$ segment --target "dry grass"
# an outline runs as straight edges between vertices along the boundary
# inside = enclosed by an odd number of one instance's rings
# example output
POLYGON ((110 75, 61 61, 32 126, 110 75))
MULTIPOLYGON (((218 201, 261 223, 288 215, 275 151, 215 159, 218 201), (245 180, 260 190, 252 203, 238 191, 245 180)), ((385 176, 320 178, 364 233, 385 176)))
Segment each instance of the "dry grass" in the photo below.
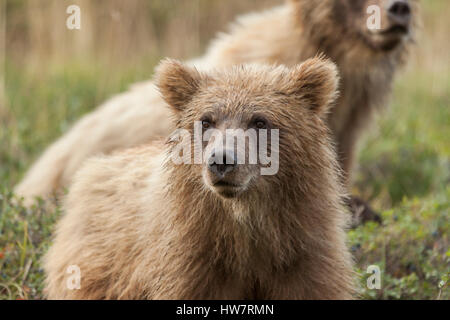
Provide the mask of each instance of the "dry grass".
POLYGON ((13 58, 32 64, 42 65, 42 61, 50 63, 90 57, 107 64, 124 63, 131 63, 149 55, 168 56, 183 58, 201 53, 205 45, 217 31, 222 29, 237 13, 266 8, 282 1, 270 0, 249 0, 245 1, 233 0, 222 1, 200 0, 154 0, 150 1, 136 0, 123 1, 119 0, 45 0, 33 1, 7 0, 8 17, 7 53, 13 53, 13 58), (67 15, 64 10, 71 4, 80 5, 82 16, 82 30, 72 31, 65 28, 67 15))

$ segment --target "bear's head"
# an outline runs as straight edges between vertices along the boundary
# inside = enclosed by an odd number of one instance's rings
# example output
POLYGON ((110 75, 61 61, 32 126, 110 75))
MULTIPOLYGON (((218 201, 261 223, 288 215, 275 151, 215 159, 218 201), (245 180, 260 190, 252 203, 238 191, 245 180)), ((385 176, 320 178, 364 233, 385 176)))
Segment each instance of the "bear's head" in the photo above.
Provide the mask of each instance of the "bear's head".
POLYGON ((330 105, 336 98, 338 81, 336 65, 318 56, 292 68, 256 65, 235 66, 225 70, 218 70, 204 73, 173 60, 164 60, 157 70, 156 83, 163 97, 173 112, 177 129, 168 141, 170 153, 178 175, 183 177, 187 185, 189 181, 222 198, 239 198, 254 193, 267 194, 273 192, 294 192, 294 198, 303 192, 313 192, 334 178, 336 166, 325 121, 330 105))
POLYGON ((418 0, 288 0, 296 7, 296 11, 303 23, 303 27, 308 30, 312 37, 317 37, 318 41, 327 42, 331 46, 336 45, 336 41, 342 43, 348 42, 348 38, 358 41, 371 50, 385 52, 389 52, 402 47, 401 44, 409 43, 418 20, 418 0))

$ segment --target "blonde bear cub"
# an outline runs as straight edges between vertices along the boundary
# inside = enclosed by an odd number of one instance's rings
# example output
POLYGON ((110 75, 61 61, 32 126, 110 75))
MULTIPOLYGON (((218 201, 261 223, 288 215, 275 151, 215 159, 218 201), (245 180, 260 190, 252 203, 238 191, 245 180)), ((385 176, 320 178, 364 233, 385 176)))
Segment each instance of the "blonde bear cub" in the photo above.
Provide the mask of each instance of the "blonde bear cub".
MULTIPOLYGON (((172 112, 175 127, 194 134, 194 123, 200 123, 202 132, 212 129, 222 133, 230 129, 254 130, 258 132, 279 132, 278 141, 271 138, 267 146, 278 143, 279 149, 270 153, 278 164, 278 172, 264 176, 261 169, 267 166, 258 159, 257 163, 237 163, 235 153, 240 150, 219 144, 219 138, 202 141, 202 163, 175 163, 171 155, 182 146, 193 151, 192 139, 172 139, 88 160, 77 174, 65 203, 65 214, 57 226, 54 243, 45 257, 46 294, 49 299, 353 299, 355 287, 352 259, 346 244, 346 214, 342 201, 344 194, 337 163, 326 124, 327 113, 337 94, 338 75, 335 64, 321 58, 314 58, 288 69, 282 66, 243 65, 204 73, 173 60, 163 60, 158 69, 155 83, 172 112), (66 272, 71 265, 80 270, 80 288, 67 287, 70 275, 66 272)), ((243 147, 246 155, 249 151, 248 144, 243 147)))

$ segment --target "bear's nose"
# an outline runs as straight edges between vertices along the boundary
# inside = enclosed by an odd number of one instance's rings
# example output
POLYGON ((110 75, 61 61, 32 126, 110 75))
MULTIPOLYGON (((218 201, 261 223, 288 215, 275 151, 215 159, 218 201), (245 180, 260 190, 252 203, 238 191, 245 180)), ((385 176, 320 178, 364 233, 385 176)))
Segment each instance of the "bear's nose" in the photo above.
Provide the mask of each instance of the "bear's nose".
POLYGON ((227 174, 232 171, 233 171, 237 164, 236 156, 234 152, 230 150, 214 150, 208 160, 208 167, 210 171, 220 178, 223 178, 227 174))
POLYGON ((411 8, 407 0, 396 0, 391 2, 391 4, 388 9, 390 17, 396 22, 402 24, 404 24, 408 22, 410 18, 411 14, 411 8))

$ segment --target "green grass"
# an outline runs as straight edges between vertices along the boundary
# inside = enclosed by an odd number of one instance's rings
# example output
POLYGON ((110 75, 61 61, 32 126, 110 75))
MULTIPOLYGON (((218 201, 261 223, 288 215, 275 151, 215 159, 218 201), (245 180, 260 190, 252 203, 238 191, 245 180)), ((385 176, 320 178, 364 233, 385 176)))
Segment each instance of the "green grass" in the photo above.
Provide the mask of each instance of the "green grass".
MULTIPOLYGON (((365 299, 450 299, 447 281, 450 268, 449 232, 450 196, 450 83, 448 74, 444 72, 442 76, 414 70, 403 75, 396 85, 391 107, 380 117, 361 147, 360 163, 354 191, 369 199, 375 208, 383 214, 383 225, 367 224, 349 232, 350 245, 354 254, 361 277, 361 295, 365 299), (365 285, 368 265, 378 265, 382 272, 382 290, 368 290, 365 285)), ((149 58, 139 67, 117 66, 114 70, 88 61, 51 66, 45 75, 8 62, 6 77, 7 108, 0 111, 0 299, 42 299, 43 276, 40 259, 50 245, 53 226, 60 213, 60 208, 48 209, 41 202, 28 210, 13 200, 12 188, 46 145, 66 131, 74 121, 113 94, 125 90, 129 84, 149 77, 156 58, 149 58)))
POLYGON ((374 205, 383 214, 383 225, 368 224, 348 233, 361 276, 362 296, 369 299, 449 299, 448 279, 450 268, 449 230, 450 208, 450 83, 448 74, 433 74, 419 70, 412 70, 401 77, 397 82, 391 107, 382 115, 361 148, 360 159, 360 167, 354 191, 360 193, 374 205), (382 290, 368 290, 365 284, 368 276, 365 271, 369 265, 378 265, 382 272, 382 290))
POLYGON ((449 273, 450 249, 448 245, 448 233, 450 226, 449 218, 450 208, 450 187, 447 190, 427 198, 419 199, 405 200, 394 208, 383 212, 383 225, 369 223, 349 232, 349 237, 352 251, 355 257, 361 277, 361 294, 363 298, 370 299, 438 299, 450 299, 447 282, 449 273), (369 290, 366 285, 367 279, 370 275, 366 271, 369 265, 376 265, 381 269, 381 290, 369 290))
POLYGON ((17 204, 13 204, 12 193, 3 189, 0 196, 0 299, 38 299, 42 298, 43 280, 44 275, 41 266, 41 258, 48 248, 50 243, 52 228, 56 220, 60 214, 59 209, 50 210, 45 208, 44 204, 41 201, 31 208, 27 209, 17 204))
POLYGON ((375 199, 386 205, 392 206, 402 201, 404 197, 425 196, 434 192, 444 190, 450 181, 450 77, 445 74, 442 78, 423 72, 413 71, 406 74, 399 80, 395 90, 392 106, 385 112, 361 149, 360 160, 360 172, 357 183, 358 189, 363 190, 366 198, 375 199))

